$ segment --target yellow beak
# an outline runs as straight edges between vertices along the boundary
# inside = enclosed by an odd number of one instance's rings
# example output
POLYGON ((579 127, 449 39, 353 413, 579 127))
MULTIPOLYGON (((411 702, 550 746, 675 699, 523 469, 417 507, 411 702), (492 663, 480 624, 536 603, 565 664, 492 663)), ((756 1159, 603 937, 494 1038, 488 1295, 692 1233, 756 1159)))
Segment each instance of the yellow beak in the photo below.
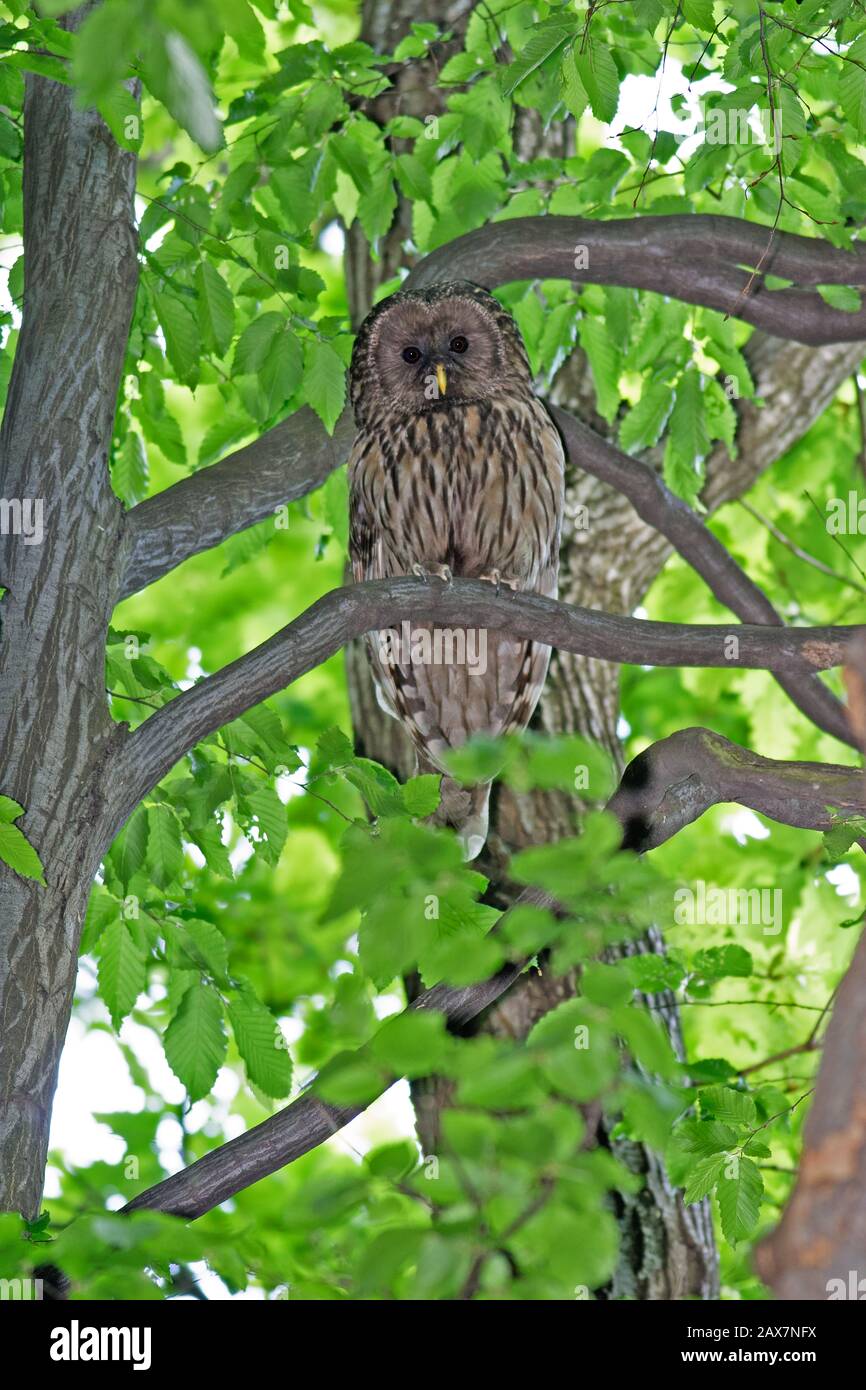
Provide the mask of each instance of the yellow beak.
POLYGON ((445 396, 447 387, 447 378, 445 369, 443 364, 437 363, 435 370, 437 383, 440 394, 445 396))

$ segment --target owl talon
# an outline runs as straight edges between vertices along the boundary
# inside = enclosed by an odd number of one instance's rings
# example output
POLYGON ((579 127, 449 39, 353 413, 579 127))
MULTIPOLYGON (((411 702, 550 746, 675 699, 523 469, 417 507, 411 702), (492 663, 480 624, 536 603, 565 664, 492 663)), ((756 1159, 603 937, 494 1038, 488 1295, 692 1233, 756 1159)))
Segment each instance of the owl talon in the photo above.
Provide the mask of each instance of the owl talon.
POLYGON ((520 588, 520 581, 516 578, 512 576, 503 576, 498 569, 494 569, 489 572, 479 576, 480 581, 494 583, 496 590, 496 597, 500 595, 501 589, 504 585, 514 593, 520 588))
POLYGON ((433 576, 441 579, 446 586, 450 585, 453 577, 450 567, 446 564, 433 564, 427 567, 417 562, 412 567, 412 573, 426 582, 433 576))

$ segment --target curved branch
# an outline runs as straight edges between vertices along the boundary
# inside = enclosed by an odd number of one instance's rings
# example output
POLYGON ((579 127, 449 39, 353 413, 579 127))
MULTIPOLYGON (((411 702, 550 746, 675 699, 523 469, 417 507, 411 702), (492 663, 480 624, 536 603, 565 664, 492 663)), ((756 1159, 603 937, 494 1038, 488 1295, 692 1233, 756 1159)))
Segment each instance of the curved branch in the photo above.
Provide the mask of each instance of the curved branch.
MULTIPOLYGON (((769 599, 747 575, 695 511, 673 493, 655 471, 627 455, 575 417, 555 406, 548 406, 564 440, 569 460, 613 487, 630 501, 641 519, 663 535, 706 582, 715 597, 744 622, 777 626, 784 625, 769 599)), ((818 726, 851 746, 857 746, 846 718, 844 706, 828 688, 806 670, 776 671, 777 680, 795 704, 818 726)))
MULTIPOLYGON (((642 849, 658 845, 713 804, 733 799, 787 824, 824 829, 829 822, 824 798, 853 813, 864 809, 864 790, 861 770, 810 764, 790 764, 764 759, 704 729, 690 729, 652 746, 631 763, 608 807, 621 819, 626 840, 634 830, 637 816, 642 817, 649 831, 642 849), (690 771, 701 795, 697 798, 680 790, 689 784, 690 771), (673 779, 666 793, 665 775, 673 779)), ((194 1219, 322 1144, 368 1107, 370 1101, 342 1108, 327 1103, 310 1090, 268 1119, 132 1199, 123 1210, 155 1209, 194 1219)), ((451 1030, 462 1028, 508 990, 524 970, 524 961, 506 964, 489 980, 457 989, 441 983, 421 995, 410 1007, 442 1011, 451 1030)), ((553 900, 535 889, 526 889, 508 911, 527 903, 554 908, 553 900)), ((393 1084, 393 1078, 383 1081, 379 1096, 393 1084)))
POLYGON ((355 430, 350 410, 342 413, 331 438, 313 411, 306 406, 255 441, 137 505, 127 513, 128 555, 119 601, 164 576, 188 558, 271 516, 277 507, 304 496, 321 486, 330 474, 345 461, 355 430))
POLYGON ((866 815, 866 786, 861 768, 803 762, 781 762, 760 756, 705 728, 691 728, 677 732, 643 751, 626 767, 619 787, 607 806, 623 824, 623 847, 643 852, 658 847, 713 806, 726 801, 744 806, 783 824, 818 830, 830 830, 835 819, 829 808, 835 808, 842 817, 866 815))
POLYGON ((460 625, 482 632, 504 630, 519 639, 544 641, 555 647, 616 663, 771 670, 777 672, 826 669, 843 664, 848 643, 863 627, 800 628, 674 624, 642 620, 573 606, 534 594, 504 592, 499 595, 490 583, 460 579, 447 584, 403 576, 332 590, 266 642, 182 694, 147 719, 124 741, 112 783, 111 834, 115 833, 137 803, 195 743, 324 662, 355 637, 412 620, 434 623, 443 632, 460 625))
POLYGON ((650 290, 733 315, 778 337, 811 345, 866 340, 866 306, 853 313, 833 309, 812 289, 819 284, 841 284, 866 289, 866 250, 841 251, 823 240, 777 231, 732 217, 703 214, 681 214, 600 221, 576 217, 548 216, 509 219, 479 228, 431 252, 409 275, 406 286, 417 289, 442 279, 469 278, 489 288, 511 281, 561 279, 650 290), (769 291, 762 282, 766 273, 793 281, 795 288, 769 291), (760 262, 761 273, 751 273, 760 262))

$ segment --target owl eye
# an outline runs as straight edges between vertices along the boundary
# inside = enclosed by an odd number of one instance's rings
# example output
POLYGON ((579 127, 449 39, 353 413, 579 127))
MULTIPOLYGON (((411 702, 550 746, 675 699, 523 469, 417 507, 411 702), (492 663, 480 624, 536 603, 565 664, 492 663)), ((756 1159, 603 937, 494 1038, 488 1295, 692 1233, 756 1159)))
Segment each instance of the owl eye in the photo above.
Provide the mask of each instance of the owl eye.
POLYGON ((415 364, 421 359, 421 351, 416 347, 410 346, 405 348, 402 353, 403 360, 409 364, 415 364))
POLYGON ((452 339, 449 346, 451 351, 460 354, 466 352, 468 345, 467 339, 463 336, 458 336, 452 339))

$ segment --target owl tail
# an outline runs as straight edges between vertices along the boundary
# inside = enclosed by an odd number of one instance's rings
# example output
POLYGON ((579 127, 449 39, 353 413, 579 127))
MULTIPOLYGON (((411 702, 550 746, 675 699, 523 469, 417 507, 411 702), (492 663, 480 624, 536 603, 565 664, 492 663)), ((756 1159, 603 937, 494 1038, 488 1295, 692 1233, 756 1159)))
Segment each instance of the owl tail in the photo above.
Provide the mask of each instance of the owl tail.
MULTIPOLYGON (((440 804, 436 811, 427 819, 427 823, 438 826, 449 825, 456 831, 465 862, 475 859, 486 842, 488 831, 489 802, 491 783, 487 782, 467 787, 463 786, 447 775, 442 775, 440 791, 440 804)), ((421 771, 440 771, 430 766, 424 766, 421 771)))

